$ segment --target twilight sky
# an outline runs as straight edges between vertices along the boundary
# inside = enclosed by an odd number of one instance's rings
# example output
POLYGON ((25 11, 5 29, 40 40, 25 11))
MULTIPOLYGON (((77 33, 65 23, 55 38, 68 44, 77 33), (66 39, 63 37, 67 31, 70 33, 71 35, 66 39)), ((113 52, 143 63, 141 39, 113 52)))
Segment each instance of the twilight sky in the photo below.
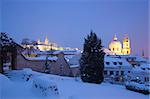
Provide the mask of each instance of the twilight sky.
POLYGON ((148 28, 148 0, 1 0, 0 7, 0 17, 1 19, 0 30, 4 32, 8 32, 16 41, 20 43, 23 38, 29 38, 35 40, 39 39, 44 40, 47 35, 49 40, 56 43, 61 46, 68 47, 66 46, 82 48, 84 42, 84 38, 90 32, 91 28, 102 40, 103 45, 107 48, 109 43, 113 38, 114 35, 116 34, 119 40, 121 41, 126 33, 128 34, 131 41, 132 54, 140 54, 143 49, 148 57, 148 45, 149 37, 148 39, 149 33, 148 28))

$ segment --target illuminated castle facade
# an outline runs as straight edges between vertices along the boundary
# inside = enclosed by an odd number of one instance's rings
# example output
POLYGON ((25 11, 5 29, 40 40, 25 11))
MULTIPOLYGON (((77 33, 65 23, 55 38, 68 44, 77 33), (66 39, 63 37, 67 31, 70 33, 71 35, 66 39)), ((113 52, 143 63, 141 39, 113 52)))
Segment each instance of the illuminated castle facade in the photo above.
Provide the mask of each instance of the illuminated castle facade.
POLYGON ((62 50, 64 49, 60 47, 55 43, 53 43, 49 42, 49 40, 47 36, 45 39, 45 42, 41 42, 40 39, 37 41, 37 46, 39 50, 43 51, 56 50, 62 50))
POLYGON ((123 39, 123 43, 122 43, 117 39, 116 34, 113 39, 109 44, 109 50, 113 52, 117 55, 129 55, 131 53, 130 42, 128 35, 125 35, 125 38, 123 39))

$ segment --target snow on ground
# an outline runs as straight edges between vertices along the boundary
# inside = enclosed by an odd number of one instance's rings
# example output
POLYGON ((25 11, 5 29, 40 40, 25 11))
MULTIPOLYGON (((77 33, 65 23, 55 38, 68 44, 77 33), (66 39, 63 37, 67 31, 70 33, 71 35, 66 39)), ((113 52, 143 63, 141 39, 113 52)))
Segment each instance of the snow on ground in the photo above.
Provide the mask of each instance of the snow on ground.
MULTIPOLYGON (((9 78, 9 79, 5 76, 1 74, 0 75, 0 94, 0 99, 148 99, 149 97, 148 95, 144 95, 139 93, 127 90, 126 90, 124 86, 118 85, 114 85, 106 83, 98 84, 94 84, 84 83, 79 79, 77 79, 69 77, 65 77, 47 74, 40 73, 29 71, 21 71, 17 70, 19 71, 13 71, 8 73, 7 75, 9 78), (53 82, 55 83, 57 88, 58 88, 59 96, 54 96, 56 95, 51 96, 47 96, 41 95, 40 91, 35 91, 35 89, 33 89, 33 81, 36 81, 37 77, 40 78, 41 76, 44 82, 43 84, 47 82, 53 82), (32 73, 32 77, 31 78, 29 75, 29 79, 25 79, 28 77, 25 77, 24 73, 28 74, 32 73)), ((43 85, 46 86, 47 86, 47 84, 43 85)))

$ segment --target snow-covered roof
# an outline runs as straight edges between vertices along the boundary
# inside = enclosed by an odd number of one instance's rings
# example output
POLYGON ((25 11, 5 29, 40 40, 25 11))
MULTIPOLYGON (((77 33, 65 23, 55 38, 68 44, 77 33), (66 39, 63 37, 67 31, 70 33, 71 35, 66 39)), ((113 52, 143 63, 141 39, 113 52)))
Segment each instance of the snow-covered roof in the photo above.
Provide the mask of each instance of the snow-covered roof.
MULTIPOLYGON (((46 57, 48 56, 40 56, 38 57, 26 57, 26 59, 31 60, 46 60, 46 57)), ((50 56, 49 55, 48 60, 55 61, 59 58, 55 56, 50 56)))
POLYGON ((106 55, 104 61, 106 62, 104 63, 105 67, 119 67, 117 66, 126 67, 132 67, 126 60, 117 58, 114 58, 107 56, 106 55))
POLYGON ((145 61, 146 62, 148 60, 140 56, 136 55, 120 55, 120 57, 125 58, 135 58, 135 60, 140 62, 145 61))
MULTIPOLYGON (((110 57, 106 55, 105 56, 104 60, 105 62, 104 63, 105 67, 121 67, 119 66, 123 67, 127 67, 132 68, 131 64, 129 64, 126 60, 117 58, 110 57)), ((69 61, 70 67, 75 67, 80 66, 79 63, 79 59, 81 58, 81 54, 77 55, 76 55, 70 59, 69 59, 68 63, 69 61)))
POLYGON ((139 66, 142 68, 148 68, 146 69, 150 68, 150 64, 146 63, 144 63, 139 66))
POLYGON ((68 62, 69 62, 71 68, 72 67, 79 67, 79 61, 81 57, 81 54, 77 54, 79 55, 75 55, 71 58, 70 58, 68 62))
POLYGON ((135 73, 147 73, 145 74, 150 73, 150 64, 148 63, 144 63, 139 66, 134 67, 132 72, 135 73))
POLYGON ((79 67, 79 64, 74 64, 69 66, 72 68, 79 67))
POLYGON ((76 54, 80 54, 82 52, 79 50, 59 50, 52 53, 54 54, 58 54, 62 52, 65 54, 74 54, 72 55, 76 54))
POLYGON ((115 53, 106 48, 103 48, 103 50, 106 54, 107 55, 115 55, 115 53))

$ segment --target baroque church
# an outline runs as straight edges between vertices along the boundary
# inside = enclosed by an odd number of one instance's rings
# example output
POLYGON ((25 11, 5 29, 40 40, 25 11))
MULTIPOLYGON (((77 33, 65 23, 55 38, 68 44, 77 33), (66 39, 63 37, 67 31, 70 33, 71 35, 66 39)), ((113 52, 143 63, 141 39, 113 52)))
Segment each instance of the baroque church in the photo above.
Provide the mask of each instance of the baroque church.
POLYGON ((109 44, 109 50, 113 52, 117 55, 130 55, 131 51, 130 44, 130 40, 128 36, 129 35, 125 35, 124 40, 123 38, 123 43, 121 43, 118 39, 116 35, 115 35, 113 39, 109 44))

